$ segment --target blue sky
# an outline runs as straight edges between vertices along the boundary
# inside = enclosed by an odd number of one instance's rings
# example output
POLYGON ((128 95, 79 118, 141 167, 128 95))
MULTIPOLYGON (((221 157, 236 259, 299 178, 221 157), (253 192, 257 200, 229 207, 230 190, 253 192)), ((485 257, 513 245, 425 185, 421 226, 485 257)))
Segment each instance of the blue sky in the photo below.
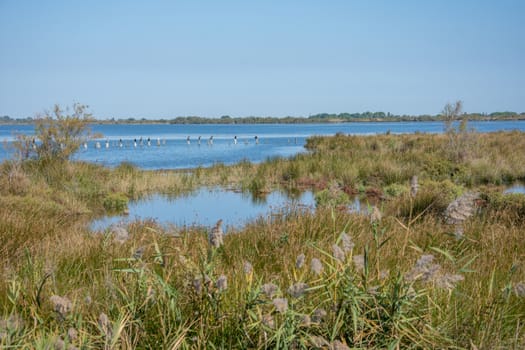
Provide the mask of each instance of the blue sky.
POLYGON ((230 116, 306 116, 318 113, 381 111, 399 114, 438 114, 446 102, 462 99, 466 112, 525 111, 525 0, 364 1, 284 1, 197 1, 52 1, 0 0, 0 116, 27 117, 50 108, 57 103, 65 106, 77 102, 90 105, 92 112, 99 118, 117 117, 154 118, 193 115, 208 117, 230 116))

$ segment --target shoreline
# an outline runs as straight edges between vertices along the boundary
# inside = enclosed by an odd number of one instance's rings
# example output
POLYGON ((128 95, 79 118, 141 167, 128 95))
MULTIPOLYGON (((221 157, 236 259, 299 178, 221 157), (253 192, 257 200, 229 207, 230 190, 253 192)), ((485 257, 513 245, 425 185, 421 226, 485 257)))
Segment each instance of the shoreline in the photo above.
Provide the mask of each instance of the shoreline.
MULTIPOLYGON (((414 122, 418 123, 437 122, 445 122, 440 118, 432 118, 419 119, 418 117, 410 118, 404 118, 376 118, 350 119, 346 120, 340 119, 328 119, 330 120, 320 119, 295 118, 292 120, 284 120, 281 118, 272 118, 265 121, 241 121, 237 120, 227 121, 216 120, 212 118, 204 118, 200 121, 193 120, 192 122, 172 120, 116 120, 95 119, 91 124, 110 125, 258 125, 281 124, 285 125, 302 124, 341 124, 364 123, 393 123, 414 122)), ((525 121, 525 116, 519 116, 512 118, 468 118, 467 122, 504 122, 525 121)), ((8 121, 0 121, 0 125, 33 125, 37 118, 31 120, 23 119, 12 119, 8 121)))

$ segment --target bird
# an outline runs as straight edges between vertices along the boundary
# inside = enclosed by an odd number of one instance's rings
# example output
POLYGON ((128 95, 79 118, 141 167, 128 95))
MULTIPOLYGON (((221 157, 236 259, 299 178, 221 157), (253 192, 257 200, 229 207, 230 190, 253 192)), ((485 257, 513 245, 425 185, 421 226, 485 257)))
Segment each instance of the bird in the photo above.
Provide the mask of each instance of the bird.
POLYGON ((209 244, 214 248, 218 248, 223 245, 223 235, 222 224, 223 220, 219 219, 215 225, 210 231, 208 235, 209 244))

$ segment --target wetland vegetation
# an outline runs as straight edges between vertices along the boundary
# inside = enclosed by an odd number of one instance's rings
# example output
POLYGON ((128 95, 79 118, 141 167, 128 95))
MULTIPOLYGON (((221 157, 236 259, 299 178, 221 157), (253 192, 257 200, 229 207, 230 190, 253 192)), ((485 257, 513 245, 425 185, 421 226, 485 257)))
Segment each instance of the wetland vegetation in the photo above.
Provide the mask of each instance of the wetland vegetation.
POLYGON ((111 169, 55 155, 61 148, 47 149, 52 156, 3 161, 0 168, 0 265, 0 345, 5 348, 67 349, 160 348, 305 348, 522 349, 525 345, 525 231, 525 194, 503 194, 503 186, 525 180, 525 134, 519 132, 475 133, 465 129, 436 134, 313 137, 307 140, 308 152, 289 159, 274 158, 257 165, 246 161, 232 166, 221 165, 184 171, 144 171, 127 164, 111 169), (192 191, 203 186, 219 186, 238 189, 262 196, 276 189, 291 191, 311 190, 316 193, 316 211, 293 211, 266 221, 257 219, 224 236, 216 245, 209 244, 209 227, 167 228, 151 220, 135 221, 117 229, 95 234, 89 230, 89 221, 108 213, 125 211, 128 200, 158 193, 174 196, 192 191), (448 221, 444 215, 451 201, 474 192, 472 215, 459 222, 448 221), (371 215, 365 216, 347 209, 353 194, 361 194, 368 200, 371 215))

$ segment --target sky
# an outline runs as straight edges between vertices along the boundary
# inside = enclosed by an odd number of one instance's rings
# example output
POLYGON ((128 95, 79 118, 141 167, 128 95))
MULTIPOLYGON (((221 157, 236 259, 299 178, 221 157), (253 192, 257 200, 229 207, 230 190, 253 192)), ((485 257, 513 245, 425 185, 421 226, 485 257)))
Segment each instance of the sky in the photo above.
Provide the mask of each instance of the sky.
POLYGON ((525 111, 525 0, 471 0, 397 1, 361 0, 289 1, 285 0, 157 1, 0 0, 0 114, 18 118, 32 117, 59 104, 64 107, 77 103, 86 104, 97 118, 169 118, 180 116, 220 117, 269 116, 307 116, 319 113, 331 113, 376 111, 413 115, 440 113, 446 103, 462 99, 465 112, 525 111))

